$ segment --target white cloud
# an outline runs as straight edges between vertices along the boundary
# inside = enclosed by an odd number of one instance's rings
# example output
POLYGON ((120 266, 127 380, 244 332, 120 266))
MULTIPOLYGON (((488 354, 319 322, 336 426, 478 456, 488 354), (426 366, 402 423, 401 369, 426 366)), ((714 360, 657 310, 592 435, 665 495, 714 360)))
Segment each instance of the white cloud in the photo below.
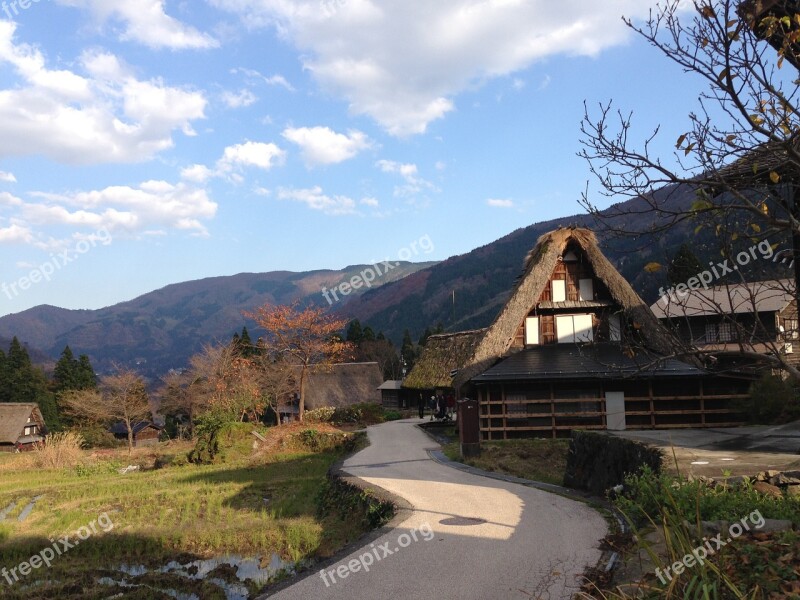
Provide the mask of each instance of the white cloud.
POLYGON ((57 226, 64 225, 97 229, 105 227, 112 231, 122 230, 131 233, 143 233, 158 227, 187 231, 205 235, 207 231, 203 221, 213 219, 217 210, 217 204, 210 199, 206 191, 183 183, 174 184, 159 180, 144 181, 138 187, 122 186, 112 186, 98 190, 76 192, 65 194, 37 193, 33 195, 43 201, 23 204, 19 212, 26 223, 39 226, 57 226))
POLYGON ((123 23, 124 29, 119 36, 122 41, 133 41, 155 49, 167 48, 173 50, 214 48, 219 46, 219 42, 209 35, 201 32, 166 14, 163 0, 115 0, 111 3, 107 0, 57 0, 60 4, 88 10, 100 24, 110 20, 123 23))
POLYGON ((376 199, 371 197, 365 197, 360 200, 360 203, 367 206, 374 207, 378 207, 380 202, 376 199))
POLYGON ((417 195, 425 191, 437 191, 436 186, 418 175, 418 169, 416 165, 412 163, 400 163, 395 161, 385 160, 380 160, 375 164, 382 172, 392 174, 397 174, 405 180, 405 185, 395 187, 394 194, 397 197, 409 197, 417 195))
POLYGON ((552 80, 551 76, 548 74, 543 78, 538 87, 539 91, 544 90, 548 88, 552 80))
POLYGON ((34 237, 32 232, 29 228, 21 226, 17 224, 13 224, 5 228, 0 228, 0 244, 5 243, 29 243, 33 241, 34 237))
POLYGON ((230 108, 241 108, 250 106, 256 102, 258 98, 250 90, 244 89, 237 92, 233 92, 227 91, 222 94, 222 101, 230 108))
POLYGON ((0 182, 12 183, 16 183, 18 181, 17 180, 13 173, 8 172, 0 171, 0 182))
POLYGON ((269 171, 274 166, 282 162, 285 157, 285 152, 273 143, 267 143, 246 141, 247 142, 226 147, 223 153, 223 157, 217 162, 217 171, 223 173, 228 173, 244 167, 254 167, 269 171))
POLYGON ((487 205, 491 207, 500 208, 513 208, 515 205, 512 199, 487 199, 487 205))
POLYGON ((173 146, 172 134, 177 128, 188 134, 193 134, 192 121, 204 118, 206 101, 202 93, 166 85, 159 79, 143 81, 131 75, 114 55, 101 52, 86 52, 79 61, 87 75, 47 68, 45 58, 38 49, 30 45, 13 43, 17 24, 0 20, 0 68, 8 65, 15 70, 19 81, 14 85, 0 91, 0 157, 35 155, 43 155, 60 162, 70 164, 126 163, 146 160, 173 146))
POLYGON ((305 161, 309 166, 333 164, 339 163, 354 157, 362 150, 369 148, 371 144, 366 135, 359 131, 349 131, 347 135, 336 132, 327 127, 319 127, 288 128, 284 130, 282 134, 284 138, 298 145, 301 149, 305 161))
POLYGON ((246 141, 246 142, 229 146, 224 149, 222 157, 218 160, 213 168, 200 164, 194 164, 181 170, 181 179, 196 183, 204 183, 213 177, 226 178, 236 183, 240 183, 244 180, 241 174, 245 168, 258 168, 267 171, 284 162, 286 152, 273 143, 269 143, 246 141))
POLYGON ((7 192, 0 192, 0 206, 19 206, 23 204, 22 200, 18 198, 7 192))
POLYGON ((334 216, 346 215, 355 213, 356 202, 352 199, 348 197, 339 195, 329 196, 324 193, 321 187, 317 186, 307 189, 295 189, 279 188, 277 195, 278 199, 283 200, 289 200, 302 203, 314 210, 322 211, 326 214, 334 216))
POLYGON ((489 1, 463 0, 407 0, 403 2, 380 2, 376 0, 354 0, 331 2, 316 0, 210 0, 214 6, 239 14, 247 27, 272 27, 301 50, 304 66, 324 88, 347 99, 353 113, 369 115, 393 135, 402 136, 423 133, 431 123, 454 109, 454 98, 463 91, 492 78, 513 74, 555 54, 593 56, 605 49, 625 42, 630 34, 620 16, 644 17, 654 3, 637 0, 611 0, 604 2, 533 0, 501 0, 489 1))
POLYGON ((520 91, 525 88, 526 84, 525 80, 520 78, 514 78, 512 82, 512 88, 517 91, 520 91))
POLYGON ((290 84, 284 76, 279 74, 275 74, 271 76, 266 76, 254 69, 242 68, 235 68, 230 71, 235 74, 238 73, 242 73, 252 80, 260 81, 269 85, 282 87, 291 92, 296 91, 294 87, 290 84))

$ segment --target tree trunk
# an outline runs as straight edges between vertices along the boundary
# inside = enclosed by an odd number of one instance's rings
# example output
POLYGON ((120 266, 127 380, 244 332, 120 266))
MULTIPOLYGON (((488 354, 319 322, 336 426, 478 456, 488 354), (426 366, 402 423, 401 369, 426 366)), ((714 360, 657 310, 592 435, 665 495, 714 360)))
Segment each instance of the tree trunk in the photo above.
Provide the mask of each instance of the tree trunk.
POLYGON ((133 433, 130 424, 127 424, 128 434, 128 451, 129 457, 132 453, 133 443, 133 433))
POLYGON ((305 408, 305 395, 306 373, 306 365, 303 365, 301 369, 300 386, 299 408, 298 406, 299 413, 299 421, 303 423, 305 408))

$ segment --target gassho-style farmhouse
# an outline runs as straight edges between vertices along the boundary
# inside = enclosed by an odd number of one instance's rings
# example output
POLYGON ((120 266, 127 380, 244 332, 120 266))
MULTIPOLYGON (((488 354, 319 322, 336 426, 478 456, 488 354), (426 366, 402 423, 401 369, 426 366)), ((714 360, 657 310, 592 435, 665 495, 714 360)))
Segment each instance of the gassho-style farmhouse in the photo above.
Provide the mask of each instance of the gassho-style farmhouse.
POLYGON ((468 397, 479 401, 480 438, 492 440, 539 436, 567 437, 572 429, 610 430, 734 426, 743 422, 733 406, 737 399, 747 398, 750 378, 710 373, 700 365, 670 358, 678 354, 679 343, 603 254, 593 233, 588 229, 562 228, 543 235, 525 260, 523 272, 493 323, 485 329, 432 336, 415 366, 403 382, 403 388, 426 397, 433 393, 455 393, 458 398, 468 397))

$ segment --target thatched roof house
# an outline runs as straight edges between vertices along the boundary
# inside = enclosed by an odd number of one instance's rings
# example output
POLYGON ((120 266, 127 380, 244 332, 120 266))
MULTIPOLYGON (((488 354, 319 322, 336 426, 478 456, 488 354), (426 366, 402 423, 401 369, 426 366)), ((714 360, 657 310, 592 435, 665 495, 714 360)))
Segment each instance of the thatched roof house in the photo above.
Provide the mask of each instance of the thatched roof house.
POLYGON ((536 245, 526 258, 523 271, 506 303, 488 329, 430 337, 421 357, 404 383, 406 387, 421 389, 441 387, 452 387, 458 390, 472 378, 487 370, 499 359, 523 348, 525 344, 515 344, 528 316, 538 307, 547 309, 556 307, 575 312, 601 309, 611 303, 593 298, 583 298, 578 291, 577 300, 543 299, 557 266, 562 263, 569 250, 583 252, 595 276, 604 287, 613 303, 621 307, 625 317, 633 324, 647 348, 658 353, 669 354, 676 343, 660 325, 649 308, 600 250, 594 233, 585 228, 560 228, 540 236, 536 245))
POLYGON ((541 236, 526 259, 522 273, 504 306, 488 329, 432 337, 403 385, 417 389, 453 388, 458 396, 476 398, 480 405, 480 429, 483 439, 505 439, 535 435, 567 436, 572 428, 592 429, 731 424, 737 420, 725 402, 741 396, 742 386, 714 381, 701 367, 668 358, 680 349, 680 343, 658 321, 649 308, 602 253, 593 233, 585 228, 561 228, 541 236))
POLYGON ((383 382, 383 376, 378 363, 374 362, 366 363, 343 363, 327 366, 315 366, 309 371, 305 394, 305 410, 323 407, 336 407, 368 402, 380 403, 381 397, 378 388, 383 382))
POLYGON ((442 334, 430 336, 427 341, 420 358, 403 383, 405 388, 420 389, 452 388, 453 375, 468 365, 473 358, 477 347, 487 330, 481 329, 451 334, 442 334))
POLYGON ((46 429, 43 417, 37 404, 33 403, 0 403, 0 451, 10 451, 16 448, 26 449, 32 447, 35 443, 43 440, 46 429))

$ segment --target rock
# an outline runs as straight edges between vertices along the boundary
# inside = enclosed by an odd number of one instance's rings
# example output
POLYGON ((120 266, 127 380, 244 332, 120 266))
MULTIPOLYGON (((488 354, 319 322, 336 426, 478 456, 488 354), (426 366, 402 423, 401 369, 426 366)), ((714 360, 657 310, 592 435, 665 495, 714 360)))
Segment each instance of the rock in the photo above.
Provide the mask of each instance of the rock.
POLYGON ((784 473, 779 473, 778 475, 770 478, 769 481, 770 484, 778 486, 782 486, 795 485, 800 484, 800 479, 793 477, 788 476, 784 473))
POLYGON ((770 484, 763 480, 758 480, 753 487, 756 491, 765 495, 771 496, 776 498, 780 498, 783 496, 781 490, 776 486, 770 484))
POLYGON ((771 533, 785 531, 789 531, 793 529, 792 521, 788 520, 770 519, 765 519, 763 527, 756 529, 753 523, 750 524, 751 531, 756 531, 760 533, 771 533))
POLYGON ((749 477, 739 476, 729 476, 731 477, 717 478, 716 480, 718 485, 724 488, 736 488, 742 486, 747 480, 749 483, 749 477))

